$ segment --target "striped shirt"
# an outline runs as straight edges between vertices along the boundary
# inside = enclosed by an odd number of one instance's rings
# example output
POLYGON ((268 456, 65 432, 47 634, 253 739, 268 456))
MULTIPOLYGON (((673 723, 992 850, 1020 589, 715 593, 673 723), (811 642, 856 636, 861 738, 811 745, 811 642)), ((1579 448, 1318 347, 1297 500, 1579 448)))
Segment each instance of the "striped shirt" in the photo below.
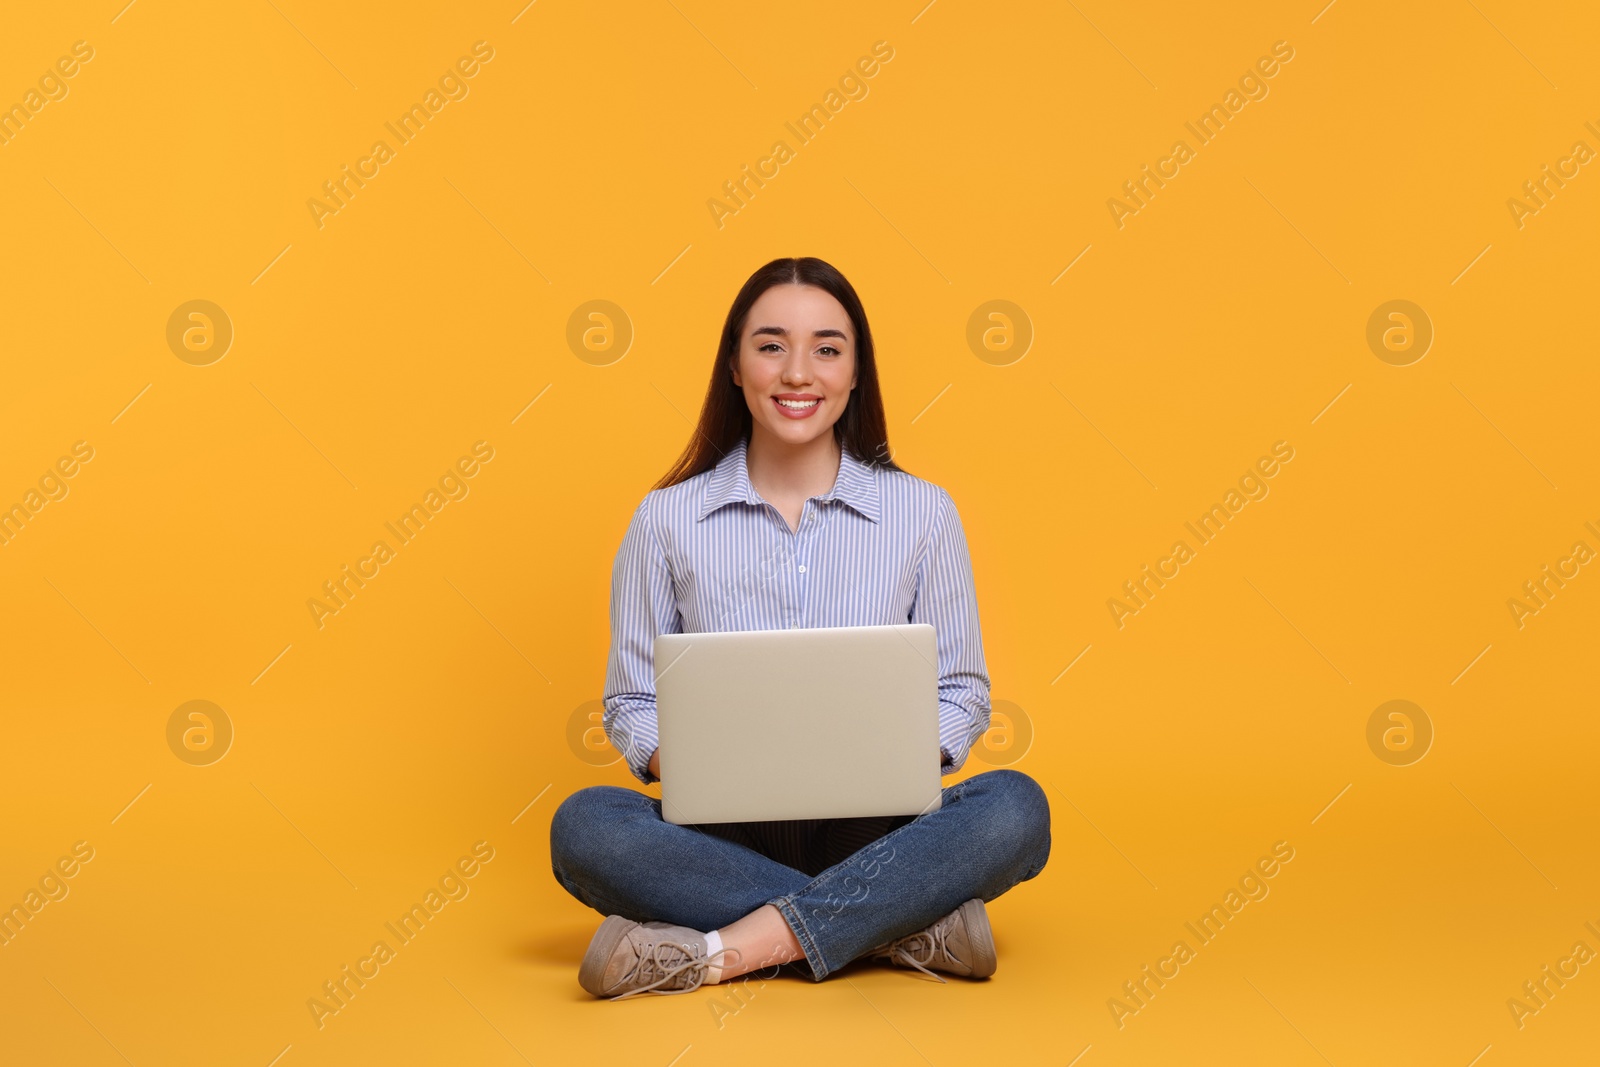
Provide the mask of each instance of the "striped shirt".
POLYGON ((612 637, 603 696, 603 728, 638 780, 656 782, 647 765, 659 742, 654 684, 653 644, 656 634, 929 623, 936 633, 941 775, 955 774, 990 721, 989 681, 982 645, 970 555, 956 506, 946 489, 907 473, 869 466, 842 448, 839 471, 832 489, 805 502, 797 531, 752 487, 747 468, 748 438, 742 438, 713 468, 670 487, 648 491, 633 515, 614 562, 610 608, 612 637))

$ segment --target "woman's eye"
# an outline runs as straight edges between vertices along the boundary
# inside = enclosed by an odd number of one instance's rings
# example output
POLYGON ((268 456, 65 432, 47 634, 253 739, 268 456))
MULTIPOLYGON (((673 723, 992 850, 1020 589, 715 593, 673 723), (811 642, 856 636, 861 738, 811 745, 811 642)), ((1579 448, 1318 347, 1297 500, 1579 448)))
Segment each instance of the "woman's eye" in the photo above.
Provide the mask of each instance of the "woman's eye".
POLYGON ((831 346, 823 346, 822 352, 836 355, 840 354, 839 350, 831 346))
POLYGON ((776 342, 769 342, 759 347, 758 351, 777 350, 779 347, 776 342))

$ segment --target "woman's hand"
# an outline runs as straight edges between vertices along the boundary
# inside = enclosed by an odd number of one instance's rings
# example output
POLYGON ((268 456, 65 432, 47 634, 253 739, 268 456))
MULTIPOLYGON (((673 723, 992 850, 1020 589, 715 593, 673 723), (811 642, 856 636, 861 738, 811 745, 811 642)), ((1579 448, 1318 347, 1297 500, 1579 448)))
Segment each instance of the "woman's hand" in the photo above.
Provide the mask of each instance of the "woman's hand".
POLYGON ((659 747, 651 755, 648 765, 648 770, 658 781, 660 777, 659 754, 659 747))

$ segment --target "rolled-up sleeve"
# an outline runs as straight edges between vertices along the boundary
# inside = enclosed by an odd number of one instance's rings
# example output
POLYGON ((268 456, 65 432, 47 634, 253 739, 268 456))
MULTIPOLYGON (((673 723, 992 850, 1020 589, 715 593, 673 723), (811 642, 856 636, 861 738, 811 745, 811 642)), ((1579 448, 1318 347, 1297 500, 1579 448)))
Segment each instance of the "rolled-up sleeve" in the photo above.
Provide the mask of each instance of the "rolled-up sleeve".
POLYGON ((909 622, 933 624, 936 633, 942 775, 954 774, 965 763, 972 744, 988 729, 990 721, 990 684, 983 650, 974 580, 968 546, 957 508, 947 490, 939 488, 939 506, 927 548, 917 570, 917 586, 909 622))
POLYGON ((605 707, 602 724, 611 743, 625 758, 632 774, 646 785, 657 780, 648 770, 649 759, 659 745, 653 659, 654 640, 657 634, 682 632, 668 561, 652 522, 652 505, 656 490, 649 492, 636 510, 614 560, 610 606, 611 642, 602 701, 605 707))

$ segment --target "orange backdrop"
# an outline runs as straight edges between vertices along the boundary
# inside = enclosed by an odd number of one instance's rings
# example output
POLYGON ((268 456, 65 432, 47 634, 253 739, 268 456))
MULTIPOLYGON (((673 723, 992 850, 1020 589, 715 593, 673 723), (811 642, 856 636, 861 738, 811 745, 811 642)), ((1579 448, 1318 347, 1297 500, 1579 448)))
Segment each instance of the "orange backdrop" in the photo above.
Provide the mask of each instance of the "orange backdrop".
POLYGON ((1600 994, 1594 652, 1600 608, 1593 240, 1600 213, 1596 14, 1584 5, 1279 3, 1193 5, 717 2, 366 4, 71 1, 9 12, 0 42, 0 292, 0 591, 4 623, 0 976, 8 1063, 721 1063, 845 1056, 892 1063, 1550 1064, 1592 1053, 1600 994), (557 886, 548 867, 548 818, 562 796, 591 783, 637 784, 596 739, 611 563, 629 514, 687 440, 725 309, 743 278, 770 257, 826 257, 855 282, 877 333, 896 460, 954 494, 971 541, 996 723, 962 773, 1014 765, 1048 788, 1055 852, 1044 874, 991 904, 1002 962, 992 982, 942 985, 883 968, 609 1005, 588 999, 574 975, 598 919, 557 886), (342 1002, 326 989, 352 972, 370 976, 342 1002))

